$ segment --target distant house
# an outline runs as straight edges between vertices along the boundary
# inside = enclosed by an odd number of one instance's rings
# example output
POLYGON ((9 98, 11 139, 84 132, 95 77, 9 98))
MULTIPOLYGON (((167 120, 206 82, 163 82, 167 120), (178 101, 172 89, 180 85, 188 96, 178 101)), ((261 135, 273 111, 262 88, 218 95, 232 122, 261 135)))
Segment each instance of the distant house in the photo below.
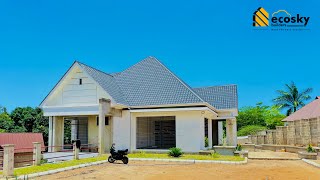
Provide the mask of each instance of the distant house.
MULTIPOLYGON (((149 57, 119 73, 106 73, 77 61, 73 64, 40 105, 44 112, 44 116, 49 116, 49 146, 55 146, 48 151, 58 151, 62 149, 64 144, 64 125, 67 120, 71 126, 71 139, 80 139, 82 144, 100 147, 99 151, 103 153, 109 149, 112 143, 116 143, 117 148, 127 148, 131 151, 140 150, 163 150, 172 147, 182 148, 186 152, 197 152, 205 148, 205 137, 209 138, 209 147, 215 145, 222 144, 223 134, 223 128, 222 121, 227 121, 226 133, 228 145, 237 145, 237 134, 236 117, 238 113, 238 98, 236 85, 230 85, 192 88, 154 57, 149 57)), ((214 68, 212 72, 214 78, 214 68)))
POLYGON ((45 150, 43 137, 41 133, 0 133, 0 146, 2 150, 2 145, 9 144, 14 144, 15 151, 14 152, 14 159, 15 163, 14 166, 16 167, 20 167, 28 165, 33 163, 33 142, 40 142, 42 145, 42 151, 44 151, 45 150))
POLYGON ((316 145, 320 142, 320 98, 319 96, 315 98, 315 100, 310 103, 306 105, 283 120, 286 124, 288 128, 287 129, 285 133, 286 138, 285 136, 286 141, 285 143, 294 145, 307 145, 311 143, 311 144, 316 145))

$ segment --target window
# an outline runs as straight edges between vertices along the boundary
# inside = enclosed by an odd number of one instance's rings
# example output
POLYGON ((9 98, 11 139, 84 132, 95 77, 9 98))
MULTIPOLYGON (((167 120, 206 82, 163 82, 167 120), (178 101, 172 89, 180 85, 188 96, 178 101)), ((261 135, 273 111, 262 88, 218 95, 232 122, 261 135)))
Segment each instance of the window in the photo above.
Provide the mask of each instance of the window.
POLYGON ((79 85, 82 85, 82 79, 79 79, 79 85))
MULTIPOLYGON (((106 116, 105 119, 105 124, 106 126, 109 125, 109 117, 106 116)), ((97 126, 99 126, 99 118, 97 115, 96 122, 97 126)))

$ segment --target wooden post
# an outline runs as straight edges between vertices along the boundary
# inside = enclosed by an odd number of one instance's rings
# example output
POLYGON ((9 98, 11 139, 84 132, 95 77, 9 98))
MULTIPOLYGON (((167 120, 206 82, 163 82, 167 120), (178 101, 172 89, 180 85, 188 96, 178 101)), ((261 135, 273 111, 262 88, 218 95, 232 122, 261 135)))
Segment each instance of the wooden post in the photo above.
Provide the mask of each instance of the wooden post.
POLYGON ((33 150, 33 165, 36 166, 40 165, 41 163, 41 143, 39 142, 33 142, 34 149, 33 150))
POLYGON ((80 149, 76 146, 78 145, 76 145, 78 140, 75 140, 73 143, 73 150, 74 158, 75 160, 79 160, 79 153, 80 149))
POLYGON ((9 177, 14 175, 14 145, 12 144, 7 144, 2 146, 4 150, 3 159, 3 174, 5 177, 9 177))

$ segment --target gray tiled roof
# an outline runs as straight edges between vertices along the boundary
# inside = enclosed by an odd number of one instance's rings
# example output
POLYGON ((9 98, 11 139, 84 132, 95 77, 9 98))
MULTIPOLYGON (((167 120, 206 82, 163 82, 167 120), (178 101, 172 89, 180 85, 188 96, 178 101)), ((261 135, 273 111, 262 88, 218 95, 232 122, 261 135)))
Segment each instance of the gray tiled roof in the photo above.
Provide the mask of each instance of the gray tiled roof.
POLYGON ((133 107, 134 106, 162 105, 171 104, 187 104, 207 102, 218 109, 222 109, 237 108, 237 89, 235 85, 227 86, 219 86, 204 88, 195 88, 193 89, 181 80, 169 70, 160 62, 156 58, 148 57, 131 67, 121 72, 112 74, 108 74, 86 65, 79 63, 79 64, 103 89, 109 93, 116 102, 133 107))
POLYGON ((115 78, 111 75, 103 72, 91 67, 84 64, 78 62, 81 67, 100 85, 113 99, 115 99, 116 102, 122 104, 127 104, 123 94, 122 93, 120 88, 116 82, 115 78))
POLYGON ((116 74, 115 78, 126 98, 130 106, 143 106, 152 105, 175 104, 181 104, 194 103, 205 102, 196 94, 184 83, 179 79, 155 58, 149 57, 126 70, 120 73, 116 74))
POLYGON ((237 86, 235 85, 225 85, 223 86, 217 86, 198 88, 193 88, 193 89, 200 97, 213 106, 218 109, 237 109, 238 107, 238 103, 237 86))

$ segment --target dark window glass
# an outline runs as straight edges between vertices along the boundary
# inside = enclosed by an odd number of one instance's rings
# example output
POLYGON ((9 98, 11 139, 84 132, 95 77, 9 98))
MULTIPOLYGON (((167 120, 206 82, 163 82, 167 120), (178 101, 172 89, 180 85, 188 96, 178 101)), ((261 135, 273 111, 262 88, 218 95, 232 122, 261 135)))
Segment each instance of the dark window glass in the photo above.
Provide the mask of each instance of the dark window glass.
MULTIPOLYGON (((106 116, 105 119, 105 124, 106 126, 109 125, 109 117, 106 116)), ((99 124, 99 117, 97 116, 96 121, 97 127, 99 124)))

